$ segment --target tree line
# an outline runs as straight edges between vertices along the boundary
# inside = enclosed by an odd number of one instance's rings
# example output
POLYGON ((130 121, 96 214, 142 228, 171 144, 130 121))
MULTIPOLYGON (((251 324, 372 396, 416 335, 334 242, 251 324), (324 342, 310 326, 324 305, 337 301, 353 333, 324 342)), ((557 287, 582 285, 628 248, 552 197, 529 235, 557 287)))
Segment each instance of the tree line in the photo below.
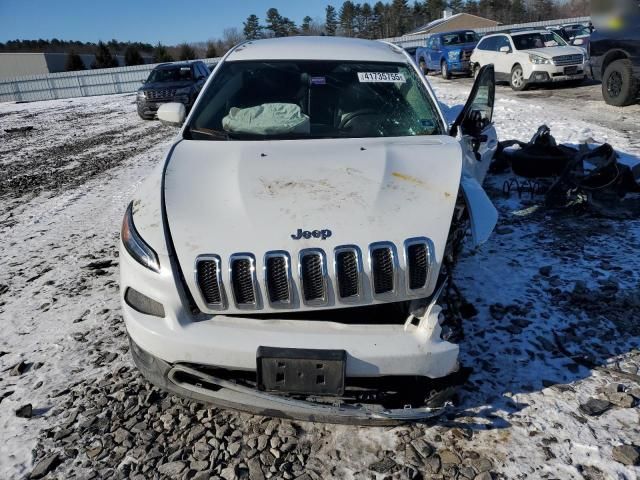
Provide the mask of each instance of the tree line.
POLYGON ((217 57, 244 40, 297 35, 320 35, 354 37, 372 39, 401 36, 430 22, 442 18, 445 9, 450 9, 453 14, 468 13, 497 21, 504 24, 511 24, 588 15, 590 11, 590 0, 414 0, 413 5, 407 0, 398 0, 357 3, 347 0, 337 9, 331 5, 326 6, 323 18, 304 17, 299 25, 293 20, 279 12, 277 8, 269 8, 265 13, 264 22, 255 14, 249 15, 241 28, 233 27, 225 29, 221 39, 211 39, 206 42, 184 43, 176 46, 154 45, 148 43, 111 41, 98 43, 58 40, 13 40, 0 44, 0 52, 40 52, 67 53, 66 67, 68 71, 85 69, 80 54, 95 54, 91 68, 106 68, 118 66, 117 55, 123 55, 125 66, 145 64, 145 57, 155 63, 217 57))

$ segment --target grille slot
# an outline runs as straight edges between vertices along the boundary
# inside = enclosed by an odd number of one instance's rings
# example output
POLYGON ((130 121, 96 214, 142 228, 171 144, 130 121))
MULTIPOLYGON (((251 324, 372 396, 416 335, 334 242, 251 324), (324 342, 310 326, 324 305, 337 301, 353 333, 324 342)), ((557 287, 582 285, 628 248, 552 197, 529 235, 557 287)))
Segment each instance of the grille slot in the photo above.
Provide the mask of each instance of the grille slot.
POLYGON ((430 251, 426 240, 406 241, 406 258, 408 273, 408 286, 409 290, 420 290, 426 288, 428 279, 430 266, 430 251))
POLYGON ((230 262, 230 278, 236 306, 240 308, 244 307, 255 308, 257 304, 257 298, 255 272, 255 260, 253 256, 248 254, 236 254, 231 257, 230 262))
POLYGON ((355 247, 339 247, 335 253, 335 261, 336 277, 338 285, 338 294, 341 299, 354 299, 360 296, 360 283, 361 267, 359 250, 355 247))
POLYGON ((583 54, 573 54, 571 55, 566 55, 553 57, 553 62, 556 66, 560 66, 577 65, 582 64, 584 60, 583 54))
POLYGON ((150 90, 146 91, 147 98, 151 100, 159 100, 173 98, 176 93, 176 89, 161 89, 159 90, 150 90))
POLYGON ((287 252, 270 252, 265 255, 265 281, 267 288, 269 301, 273 306, 282 305, 290 305, 292 300, 290 262, 287 252))
POLYGON ((226 308, 224 289, 221 278, 220 258, 216 256, 208 256, 200 258, 196 261, 196 282, 207 305, 212 308, 217 309, 226 308))
POLYGON ((302 295, 305 303, 313 305, 321 305, 326 304, 327 300, 326 287, 326 269, 324 252, 320 250, 303 250, 300 254, 300 275, 302 286, 302 295))
POLYGON ((374 294, 379 295, 383 294, 394 293, 395 287, 395 258, 393 246, 389 244, 387 245, 372 246, 370 250, 371 267, 373 278, 373 284, 374 294))

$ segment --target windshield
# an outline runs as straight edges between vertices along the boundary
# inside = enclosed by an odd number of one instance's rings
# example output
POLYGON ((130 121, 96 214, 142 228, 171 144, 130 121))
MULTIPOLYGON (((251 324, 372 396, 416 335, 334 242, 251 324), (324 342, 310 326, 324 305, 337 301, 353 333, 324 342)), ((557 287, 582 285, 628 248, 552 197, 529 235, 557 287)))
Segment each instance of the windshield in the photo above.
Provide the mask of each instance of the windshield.
POLYGON ((562 46, 566 46, 567 44, 561 37, 553 32, 532 32, 532 33, 513 35, 513 41, 517 50, 523 50, 562 46))
POLYGON ((192 78, 191 68, 187 66, 183 67, 154 69, 150 74, 146 82, 173 82, 191 80, 192 78))
POLYGON ((185 138, 204 140, 254 139, 259 140, 277 139, 390 137, 443 134, 444 129, 428 91, 414 70, 405 64, 339 62, 332 61, 253 61, 249 62, 227 62, 219 70, 202 96, 185 132, 185 138))
POLYGON ((567 29, 568 34, 572 37, 581 36, 589 36, 591 33, 589 28, 581 26, 582 27, 572 27, 567 29))
POLYGON ((456 45, 470 43, 475 43, 479 40, 477 34, 471 30, 467 32, 457 32, 449 34, 442 35, 442 42, 444 46, 456 45))

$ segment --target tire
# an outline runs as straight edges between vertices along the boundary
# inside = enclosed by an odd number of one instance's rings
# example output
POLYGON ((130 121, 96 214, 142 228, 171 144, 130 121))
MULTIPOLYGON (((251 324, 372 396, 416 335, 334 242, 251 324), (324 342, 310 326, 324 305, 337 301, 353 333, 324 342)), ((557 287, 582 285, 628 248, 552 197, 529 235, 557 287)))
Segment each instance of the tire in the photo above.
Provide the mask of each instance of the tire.
POLYGON ((524 78, 524 73, 522 67, 517 64, 512 68, 510 79, 510 84, 511 88, 515 91, 521 91, 525 90, 527 86, 527 82, 524 78))
POLYGON ((446 61, 442 61, 441 64, 441 74, 444 79, 450 80, 451 78, 451 74, 448 69, 448 66, 446 61))
POLYGON ((471 71, 471 77, 475 79, 478 75, 481 69, 480 65, 478 64, 474 64, 471 71))
POLYGON ((638 92, 640 81, 633 77, 632 62, 627 59, 613 61, 606 69, 602 79, 602 91, 605 102, 610 105, 619 107, 631 105, 636 102, 636 96, 638 92))
POLYGON ((426 76, 428 75, 429 71, 426 63, 424 60, 420 60, 419 65, 420 71, 426 76))

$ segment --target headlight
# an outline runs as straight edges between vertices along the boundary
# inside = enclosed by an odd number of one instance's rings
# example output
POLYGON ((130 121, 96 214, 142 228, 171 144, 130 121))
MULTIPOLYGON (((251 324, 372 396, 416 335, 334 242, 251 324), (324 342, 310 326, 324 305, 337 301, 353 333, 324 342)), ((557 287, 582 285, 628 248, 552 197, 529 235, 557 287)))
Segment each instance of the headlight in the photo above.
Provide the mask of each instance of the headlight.
POLYGON ((448 56, 449 60, 457 60, 460 56, 460 50, 454 50, 448 52, 448 56))
POLYGON ((158 256, 152 248, 144 242, 136 230, 133 221, 133 202, 129 204, 124 217, 121 232, 121 239, 126 250, 137 262, 153 271, 158 272, 160 271, 158 256))
POLYGON ((531 63, 536 64, 551 64, 550 60, 541 56, 533 54, 529 54, 529 58, 531 63))
POLYGON ((142 91, 138 91, 137 94, 137 99, 140 100, 144 100, 146 97, 144 92, 142 91))

